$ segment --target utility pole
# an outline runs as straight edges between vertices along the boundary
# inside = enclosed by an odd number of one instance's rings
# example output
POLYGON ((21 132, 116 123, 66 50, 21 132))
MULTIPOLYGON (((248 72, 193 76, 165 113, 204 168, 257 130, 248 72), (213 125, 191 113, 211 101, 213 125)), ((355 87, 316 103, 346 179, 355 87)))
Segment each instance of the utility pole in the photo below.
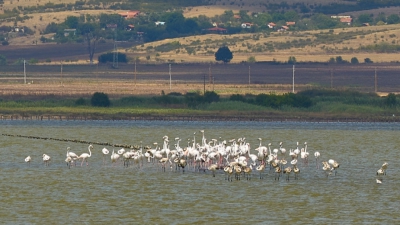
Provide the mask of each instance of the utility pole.
POLYGON ((377 69, 375 66, 375 80, 374 78, 375 82, 375 92, 379 91, 378 90, 377 83, 377 69))
POLYGON ((205 79, 205 73, 204 75, 204 88, 203 95, 205 95, 205 82, 206 84, 205 79))
POLYGON ((212 77, 213 90, 214 92, 214 87, 215 81, 214 77, 212 77))
POLYGON ((294 88, 295 82, 295 65, 293 65, 293 73, 292 71, 293 75, 292 87, 293 87, 292 91, 294 94, 295 90, 294 88))
POLYGON ((63 65, 61 60, 60 76, 61 76, 61 87, 62 85, 63 71, 63 65))
POLYGON ((251 73, 251 69, 249 65, 248 78, 248 88, 250 92, 250 87, 251 73))
POLYGON ((135 61, 134 72, 134 76, 135 88, 136 86, 136 79, 137 75, 136 64, 136 58, 135 61))
POLYGON ((112 25, 112 29, 113 28, 115 33, 114 34, 114 42, 113 59, 113 68, 118 68, 118 58, 117 41, 117 24, 113 24, 115 25, 112 25))
POLYGON ((170 91, 171 89, 172 78, 171 75, 171 64, 169 64, 169 70, 170 84, 170 91))
POLYGON ((210 85, 212 80, 210 79, 212 79, 211 72, 211 63, 209 66, 209 83, 210 85))
POLYGON ((26 60, 24 60, 24 84, 26 84, 26 60))

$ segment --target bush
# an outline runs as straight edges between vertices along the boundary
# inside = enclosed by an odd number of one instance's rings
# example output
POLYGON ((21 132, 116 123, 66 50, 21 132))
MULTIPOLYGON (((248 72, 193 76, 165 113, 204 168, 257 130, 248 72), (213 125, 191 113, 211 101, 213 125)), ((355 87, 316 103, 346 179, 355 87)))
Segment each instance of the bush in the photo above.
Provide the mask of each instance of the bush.
POLYGON ((108 95, 104 93, 100 92, 95 92, 97 93, 94 93, 91 99, 91 104, 92 106, 101 107, 109 107, 111 103, 110 102, 108 95))
POLYGON ((9 45, 9 42, 7 41, 2 41, 2 45, 4 46, 9 45))
MULTIPOLYGON (((103 54, 98 57, 98 61, 101 63, 113 62, 114 60, 114 53, 112 52, 108 52, 110 53, 103 54)), ((118 62, 127 63, 128 61, 126 55, 127 54, 122 53, 118 53, 117 56, 118 56, 117 58, 118 62)))
POLYGON ((373 63, 373 61, 369 58, 365 58, 364 61, 366 63, 373 63))
POLYGON ((214 92, 207 91, 206 93, 205 91, 204 98, 205 102, 211 103, 212 102, 218 102, 219 100, 219 98, 220 96, 214 92))
POLYGON ((246 102, 246 98, 242 95, 238 94, 234 94, 230 96, 229 100, 232 101, 237 101, 246 102))
POLYGON ((290 56, 288 60, 288 64, 295 64, 296 62, 296 58, 294 56, 290 56))
POLYGON ((389 93, 387 97, 386 98, 386 105, 390 106, 388 107, 392 107, 396 106, 396 95, 392 93, 389 93))
POLYGON ((356 57, 352 57, 354 58, 351 58, 351 63, 354 64, 358 64, 359 62, 357 58, 356 57))
POLYGON ((86 100, 85 99, 81 97, 82 98, 80 98, 75 101, 75 105, 79 105, 78 106, 82 105, 86 105, 86 100))

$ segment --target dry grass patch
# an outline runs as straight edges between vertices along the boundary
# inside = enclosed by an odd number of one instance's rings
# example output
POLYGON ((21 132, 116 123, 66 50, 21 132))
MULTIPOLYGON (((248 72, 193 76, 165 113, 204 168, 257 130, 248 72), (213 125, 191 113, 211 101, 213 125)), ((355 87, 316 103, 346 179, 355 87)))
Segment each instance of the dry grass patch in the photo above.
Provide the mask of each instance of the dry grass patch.
POLYGON ((239 11, 238 7, 222 6, 199 6, 195 7, 191 7, 185 8, 183 14, 186 18, 197 17, 201 15, 204 15, 208 17, 212 17, 223 14, 226 11, 232 10, 234 13, 238 13, 239 11))
POLYGON ((151 57, 150 61, 155 61, 196 62, 215 62, 214 55, 220 46, 227 45, 234 54, 232 62, 236 63, 248 60, 249 57, 254 56, 257 61, 277 61, 284 62, 288 60, 289 56, 295 56, 298 62, 304 62, 314 61, 319 62, 327 62, 331 57, 342 56, 343 59, 350 61, 352 57, 357 57, 361 63, 365 58, 369 58, 375 62, 385 62, 398 61, 397 54, 391 53, 376 53, 358 52, 359 47, 384 42, 391 44, 398 44, 398 37, 400 37, 400 27, 397 25, 387 25, 383 26, 359 27, 340 28, 331 30, 322 30, 295 32, 287 32, 283 33, 275 32, 268 34, 259 33, 255 34, 242 34, 224 35, 210 34, 198 36, 170 39, 145 44, 134 49, 127 50, 128 55, 139 53, 150 55, 151 57), (327 34, 331 32, 335 35, 345 32, 354 32, 353 39, 323 44, 315 44, 316 34, 327 34), (180 49, 167 52, 158 52, 154 51, 155 47, 172 42, 178 42, 182 45, 180 49), (287 49, 276 49, 272 52, 264 50, 260 52, 253 50, 259 47, 264 47, 268 44, 279 44, 283 45, 287 44, 291 47, 287 49), (290 43, 301 40, 308 40, 311 44, 301 47, 294 47, 290 43), (195 54, 190 54, 184 49, 188 47, 195 49, 195 54), (366 33, 364 36, 362 32, 366 33))

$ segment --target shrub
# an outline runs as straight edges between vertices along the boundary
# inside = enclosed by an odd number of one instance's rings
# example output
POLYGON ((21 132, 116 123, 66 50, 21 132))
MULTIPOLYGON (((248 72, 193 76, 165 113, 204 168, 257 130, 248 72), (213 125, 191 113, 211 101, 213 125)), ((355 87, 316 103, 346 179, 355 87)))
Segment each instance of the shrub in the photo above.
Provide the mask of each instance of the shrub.
POLYGON ((366 63, 373 63, 373 61, 369 58, 365 58, 364 61, 366 63))
POLYGON ((204 95, 204 101, 209 103, 213 102, 217 102, 219 101, 219 97, 221 97, 213 91, 212 92, 208 91, 206 91, 204 95))
POLYGON ((79 105, 78 106, 82 105, 86 105, 86 100, 85 99, 81 97, 82 98, 80 98, 75 101, 75 105, 79 105))
POLYGON ((5 46, 5 45, 9 45, 9 42, 7 41, 2 41, 2 45, 5 46))
MULTIPOLYGON (((114 53, 112 52, 108 52, 110 53, 103 54, 98 57, 98 60, 100 63, 113 62, 114 58, 114 53)), ((118 58, 118 62, 127 63, 128 60, 127 59, 126 54, 122 53, 119 53, 117 54, 118 58)))
POLYGON ((386 98, 386 105, 390 106, 388 107, 392 107, 396 106, 396 95, 392 93, 389 93, 387 97, 386 98))
POLYGON ((110 102, 108 95, 104 93, 100 92, 95 92, 91 98, 91 104, 92 106, 101 107, 109 107, 111 103, 110 102))
POLYGON ((294 56, 290 56, 288 60, 288 64, 295 64, 296 62, 296 58, 294 56))
POLYGON ((234 94, 230 96, 229 100, 232 101, 237 101, 246 102, 246 98, 242 95, 238 94, 234 94))
POLYGON ((351 63, 354 64, 358 64, 359 62, 357 58, 356 57, 352 57, 354 58, 351 58, 351 63))

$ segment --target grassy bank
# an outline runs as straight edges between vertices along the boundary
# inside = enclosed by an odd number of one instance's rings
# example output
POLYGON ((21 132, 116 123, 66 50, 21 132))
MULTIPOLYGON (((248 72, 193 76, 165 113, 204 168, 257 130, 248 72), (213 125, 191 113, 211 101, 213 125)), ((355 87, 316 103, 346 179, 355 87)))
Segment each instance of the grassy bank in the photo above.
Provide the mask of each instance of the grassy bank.
POLYGON ((346 91, 320 90, 309 90, 294 94, 274 95, 276 94, 242 95, 237 94, 222 98, 213 92, 208 92, 204 95, 196 93, 189 93, 185 95, 174 93, 166 95, 149 97, 137 96, 109 99, 109 107, 94 106, 93 99, 87 98, 77 98, 79 99, 52 97, 26 100, 22 97, 0 101, 0 113, 4 119, 18 116, 20 118, 49 118, 53 116, 57 118, 86 119, 154 119, 177 120, 271 120, 281 121, 283 120, 316 121, 400 121, 397 119, 399 105, 396 95, 390 94, 386 97, 381 97, 375 94, 346 91))

